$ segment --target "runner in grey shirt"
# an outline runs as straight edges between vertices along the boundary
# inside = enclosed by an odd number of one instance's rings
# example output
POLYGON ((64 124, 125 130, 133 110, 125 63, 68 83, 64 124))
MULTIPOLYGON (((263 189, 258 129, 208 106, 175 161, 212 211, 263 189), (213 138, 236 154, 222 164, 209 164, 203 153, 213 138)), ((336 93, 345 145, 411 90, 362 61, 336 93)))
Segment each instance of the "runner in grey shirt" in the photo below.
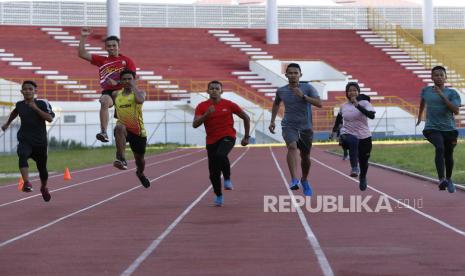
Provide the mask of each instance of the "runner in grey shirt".
POLYGON ((295 190, 299 189, 299 183, 301 183, 303 190, 305 196, 312 196, 312 190, 310 184, 307 179, 311 164, 310 159, 310 152, 313 138, 312 123, 312 105, 321 107, 321 101, 315 88, 309 84, 305 83, 298 83, 302 75, 300 66, 296 63, 292 63, 287 66, 285 75, 288 78, 289 84, 278 89, 272 109, 271 121, 269 127, 270 133, 275 133, 275 119, 280 107, 280 103, 283 102, 285 107, 284 117, 282 121, 282 134, 288 148, 287 161, 291 177, 290 189, 295 190), (298 153, 300 149, 302 176, 300 182, 296 176, 296 172, 298 153))

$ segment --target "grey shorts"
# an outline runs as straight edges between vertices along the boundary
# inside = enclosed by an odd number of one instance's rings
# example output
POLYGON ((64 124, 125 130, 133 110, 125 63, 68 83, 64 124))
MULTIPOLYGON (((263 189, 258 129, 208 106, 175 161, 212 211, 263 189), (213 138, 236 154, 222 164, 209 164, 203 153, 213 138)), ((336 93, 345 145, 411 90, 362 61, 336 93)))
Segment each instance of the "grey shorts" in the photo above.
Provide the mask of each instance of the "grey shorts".
POLYGON ((282 134, 285 141, 287 145, 288 145, 294 142, 297 142, 297 146, 300 150, 305 152, 309 152, 312 146, 313 137, 313 133, 312 129, 298 130, 300 129, 289 127, 282 127, 282 134))

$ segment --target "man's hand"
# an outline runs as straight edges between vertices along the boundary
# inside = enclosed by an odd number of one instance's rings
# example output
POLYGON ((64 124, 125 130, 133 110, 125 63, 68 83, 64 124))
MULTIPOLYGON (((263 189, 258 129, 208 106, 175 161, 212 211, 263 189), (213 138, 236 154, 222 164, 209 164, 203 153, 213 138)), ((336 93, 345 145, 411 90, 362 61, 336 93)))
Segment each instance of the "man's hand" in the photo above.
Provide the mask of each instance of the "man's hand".
POLYGON ((273 134, 275 134, 275 123, 274 122, 270 122, 269 129, 269 131, 273 134))
POLYGON ((38 108, 38 107, 35 102, 36 101, 32 101, 28 103, 27 103, 29 107, 33 109, 33 110, 37 110, 38 108))
POLYGON ((206 116, 207 116, 212 113, 215 112, 215 108, 214 105, 210 105, 204 114, 206 116))
POLYGON ((81 36, 85 38, 88 37, 91 33, 91 29, 88 27, 82 27, 81 30, 81 36))
POLYGON ((445 96, 442 89, 439 87, 435 85, 433 87, 433 91, 436 92, 439 96, 444 97, 445 97, 445 96))
POLYGON ((6 131, 7 128, 8 130, 9 125, 7 124, 5 124, 1 126, 2 131, 6 131))
POLYGON ((110 84, 111 86, 115 86, 118 85, 118 82, 113 79, 109 77, 106 79, 106 82, 110 84))
POLYGON ((247 146, 249 143, 249 138, 248 136, 244 136, 242 140, 241 141, 241 145, 243 146, 247 146))
POLYGON ((295 95, 300 98, 302 98, 304 95, 303 91, 298 87, 292 87, 290 88, 291 90, 294 94, 295 95))

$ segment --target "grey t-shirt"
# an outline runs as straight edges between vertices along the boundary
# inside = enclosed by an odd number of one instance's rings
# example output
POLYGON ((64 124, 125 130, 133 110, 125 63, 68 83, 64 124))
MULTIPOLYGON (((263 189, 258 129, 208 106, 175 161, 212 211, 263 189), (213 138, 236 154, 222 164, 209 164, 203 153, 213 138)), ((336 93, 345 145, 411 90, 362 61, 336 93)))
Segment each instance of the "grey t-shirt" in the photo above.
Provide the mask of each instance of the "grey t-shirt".
MULTIPOLYGON (((432 129, 442 131, 451 131, 456 129, 456 127, 453 113, 447 106, 442 98, 433 90, 432 86, 429 86, 422 89, 421 96, 425 103, 427 108, 426 115, 426 121, 424 129, 432 129)), ((461 105, 461 100, 459 94, 453 89, 445 87, 443 91, 446 98, 453 104, 458 107, 462 106, 461 105)))
MULTIPOLYGON (((275 99, 275 103, 278 104, 282 101, 284 103, 285 109, 284 117, 281 123, 282 127, 293 127, 301 130, 308 129, 312 129, 312 109, 311 104, 302 98, 297 96, 290 90, 288 85, 281 87, 277 90, 275 99)), ((313 86, 307 83, 299 83, 299 87, 305 95, 315 98, 319 98, 318 92, 316 90, 313 86)))

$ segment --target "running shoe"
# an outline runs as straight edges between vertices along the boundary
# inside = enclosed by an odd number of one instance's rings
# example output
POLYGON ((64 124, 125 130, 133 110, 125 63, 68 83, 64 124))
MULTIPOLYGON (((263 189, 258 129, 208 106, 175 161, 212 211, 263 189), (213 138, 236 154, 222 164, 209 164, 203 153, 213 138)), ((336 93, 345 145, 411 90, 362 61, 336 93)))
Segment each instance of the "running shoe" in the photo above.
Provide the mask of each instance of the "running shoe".
POLYGON ((297 190, 299 189, 299 185, 300 181, 298 179, 294 178, 291 181, 290 185, 289 183, 289 188, 292 190, 297 190))
POLYGON ((455 185, 450 178, 448 181, 447 179, 447 189, 449 193, 454 193, 456 189, 455 186, 455 185))
POLYGON ((51 198, 51 196, 47 187, 41 187, 40 191, 45 202, 49 202, 51 198))
POLYGON ((96 139, 104 143, 110 142, 109 141, 109 139, 107 133, 103 132, 100 133, 99 132, 96 136, 96 139))
POLYGON ((215 206, 221 207, 223 204, 223 197, 221 194, 220 196, 216 196, 215 200, 214 202, 215 206))
POLYGON ((25 192, 32 192, 33 190, 32 184, 28 181, 25 181, 23 187, 22 191, 25 192))
POLYGON ((126 160, 123 158, 118 158, 113 162, 113 166, 121 170, 127 170, 128 168, 126 160))
POLYGON ((352 177, 356 177, 358 176, 360 172, 358 167, 353 167, 355 168, 352 168, 350 175, 352 177))
POLYGON ((224 182, 224 189, 227 190, 233 190, 233 186, 231 180, 229 179, 225 179, 224 182))
POLYGON ((307 181, 309 180, 304 180, 302 181, 301 181, 303 192, 305 196, 312 196, 313 192, 309 182, 307 181))
POLYGON ((148 188, 150 187, 150 182, 147 178, 143 173, 140 173, 136 171, 136 174, 140 181, 143 187, 148 188))
POLYGON ((359 183, 359 188, 361 191, 365 191, 367 188, 367 179, 365 178, 360 178, 359 183))
POLYGON ((446 187, 450 186, 449 185, 448 181, 445 179, 441 181, 440 182, 438 188, 439 186, 439 190, 446 190, 446 187))

